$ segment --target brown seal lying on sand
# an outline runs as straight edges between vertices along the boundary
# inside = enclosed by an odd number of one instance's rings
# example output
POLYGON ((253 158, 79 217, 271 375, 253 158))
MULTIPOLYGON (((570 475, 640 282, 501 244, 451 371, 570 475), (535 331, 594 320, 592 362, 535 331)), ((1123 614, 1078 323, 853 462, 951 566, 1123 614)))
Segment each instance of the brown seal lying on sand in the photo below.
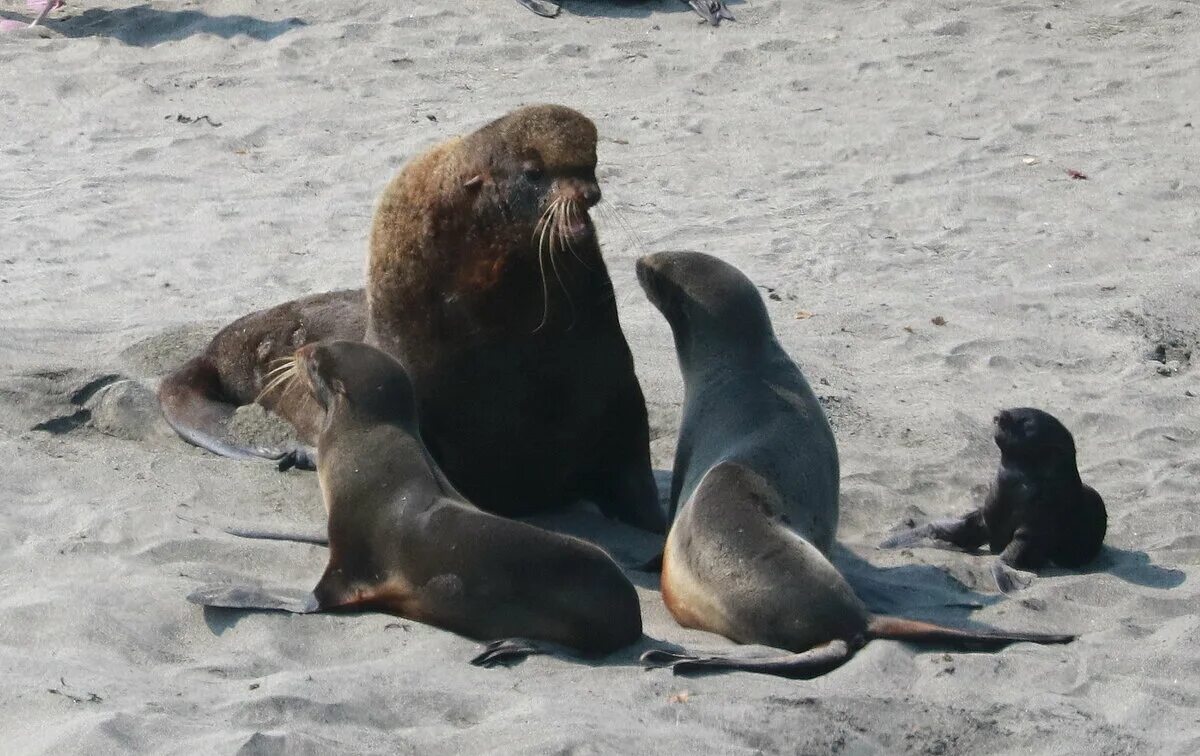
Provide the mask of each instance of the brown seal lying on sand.
POLYGON ((612 559, 596 545, 481 511, 459 496, 422 443, 413 387, 398 361, 362 342, 335 341, 301 347, 285 374, 326 412, 318 444, 318 475, 328 516, 329 558, 323 576, 310 594, 222 584, 198 589, 187 598, 194 603, 213 607, 278 610, 300 613, 373 608, 479 639, 496 641, 474 661, 483 665, 540 650, 522 639, 553 642, 588 655, 606 654, 637 641, 642 632, 640 605, 635 589, 612 559))
MULTIPOLYGON (((601 198, 596 176, 596 128, 583 114, 557 105, 523 107, 464 137, 449 140, 410 162, 385 189, 375 216, 371 235, 365 319, 360 313, 359 293, 343 292, 307 299, 248 316, 218 335, 205 353, 164 380, 159 393, 167 420, 187 439, 226 456, 264 455, 312 465, 308 450, 260 451, 220 444, 219 422, 239 404, 268 389, 271 364, 305 341, 357 337, 365 320, 366 340, 400 359, 415 385, 425 443, 456 487, 484 509, 507 515, 528 514, 583 499, 595 502, 605 514, 660 533, 665 527, 650 466, 647 413, 629 349, 619 324, 613 290, 588 211, 601 198)), ((310 444, 322 414, 316 405, 290 403, 266 397, 310 444)))
POLYGON ((881 543, 881 548, 895 548, 913 545, 926 538, 941 541, 970 552, 987 543, 992 553, 1000 555, 991 568, 998 588, 1006 594, 1027 586, 1029 582, 1014 570, 1036 570, 1051 562, 1065 568, 1079 568, 1096 559, 1102 547, 1107 525, 1106 507, 1100 495, 1080 479, 1073 436, 1057 418, 1033 407, 1002 410, 994 419, 994 439, 1001 453, 999 469, 982 508, 959 518, 942 519, 896 533, 881 543))
POLYGON ((872 615, 827 557, 837 530, 839 471, 836 443, 822 408, 803 375, 777 342, 765 307, 754 285, 737 269, 713 257, 696 253, 660 253, 640 259, 637 269, 643 289, 671 324, 685 385, 685 405, 673 475, 670 528, 664 553, 661 581, 663 600, 679 624, 718 633, 740 643, 772 646, 797 653, 775 658, 702 657, 649 650, 642 658, 649 666, 670 666, 677 671, 742 670, 802 678, 821 675, 846 661, 871 638, 884 638, 961 647, 997 648, 1018 641, 1065 643, 1074 636, 950 628, 902 618, 872 615))

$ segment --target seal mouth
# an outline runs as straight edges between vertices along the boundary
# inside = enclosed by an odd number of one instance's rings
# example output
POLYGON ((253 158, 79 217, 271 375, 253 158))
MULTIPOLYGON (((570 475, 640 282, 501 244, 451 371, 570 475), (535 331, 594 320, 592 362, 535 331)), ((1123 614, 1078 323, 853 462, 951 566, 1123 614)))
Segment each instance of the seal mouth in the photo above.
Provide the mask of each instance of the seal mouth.
POLYGON ((586 210, 582 210, 576 214, 569 214, 563 225, 563 230, 566 237, 572 240, 579 240, 584 239, 590 236, 592 232, 592 226, 586 210))

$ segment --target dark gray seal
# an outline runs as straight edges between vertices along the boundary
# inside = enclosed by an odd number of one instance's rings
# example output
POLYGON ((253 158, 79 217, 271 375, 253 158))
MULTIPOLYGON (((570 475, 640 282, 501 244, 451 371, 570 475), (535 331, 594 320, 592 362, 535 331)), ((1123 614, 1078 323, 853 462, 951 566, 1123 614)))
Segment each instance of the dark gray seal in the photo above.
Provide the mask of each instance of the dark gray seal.
POLYGON ((837 530, 839 475, 836 442, 822 408, 802 373, 777 342, 765 307, 754 285, 736 268, 705 254, 679 252, 650 255, 638 261, 637 273, 646 294, 671 324, 686 391, 671 497, 671 523, 664 553, 661 583, 664 602, 681 625, 716 632, 740 643, 772 646, 796 653, 769 659, 697 656, 650 650, 642 658, 650 666, 670 666, 677 671, 742 670, 803 678, 818 676, 845 662, 870 639, 881 638, 973 648, 997 648, 1018 641, 1065 643, 1074 636, 950 628, 903 618, 872 615, 828 558, 837 530))

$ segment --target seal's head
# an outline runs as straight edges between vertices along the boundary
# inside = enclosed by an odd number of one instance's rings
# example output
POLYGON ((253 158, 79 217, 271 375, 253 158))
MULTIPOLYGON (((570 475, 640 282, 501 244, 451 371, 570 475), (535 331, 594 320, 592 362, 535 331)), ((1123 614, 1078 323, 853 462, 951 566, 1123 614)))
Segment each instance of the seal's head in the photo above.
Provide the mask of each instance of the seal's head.
POLYGON ((489 328, 527 329, 546 322, 551 311, 567 313, 596 286, 599 300, 611 293, 589 211, 602 197, 596 177, 597 128, 579 112, 556 104, 522 107, 463 137, 448 140, 414 159, 394 178, 382 196, 373 221, 368 269, 368 305, 376 341, 397 354, 402 342, 410 346, 425 333, 485 322, 489 328), (422 328, 413 328, 414 318, 426 322, 422 328))
POLYGON ((416 414, 414 392, 408 375, 397 360, 380 350, 361 342, 333 341, 315 343, 304 346, 295 353, 296 373, 316 402, 331 415, 340 410, 351 409, 356 416, 380 423, 389 423, 411 429, 416 427, 416 414))
POLYGON ((639 281, 648 298, 663 314, 671 324, 678 348, 682 350, 697 340, 703 340, 715 346, 722 344, 729 348, 756 347, 764 341, 774 341, 774 334, 766 308, 754 284, 735 267, 712 256, 696 252, 663 252, 644 256, 637 261, 636 268, 639 281))
POLYGON ((589 119, 575 110, 560 105, 535 105, 520 108, 478 130, 462 141, 469 158, 467 164, 472 170, 464 178, 464 187, 500 204, 507 221, 528 227, 529 231, 550 241, 551 245, 575 243, 590 237, 594 231, 587 211, 602 199, 595 173, 596 165, 597 129, 589 119))
POLYGON ((994 439, 1003 457, 1028 462, 1051 464, 1068 461, 1074 466, 1076 450, 1072 435, 1060 421, 1044 411, 1034 408, 1014 408, 1000 411, 994 418, 994 439))

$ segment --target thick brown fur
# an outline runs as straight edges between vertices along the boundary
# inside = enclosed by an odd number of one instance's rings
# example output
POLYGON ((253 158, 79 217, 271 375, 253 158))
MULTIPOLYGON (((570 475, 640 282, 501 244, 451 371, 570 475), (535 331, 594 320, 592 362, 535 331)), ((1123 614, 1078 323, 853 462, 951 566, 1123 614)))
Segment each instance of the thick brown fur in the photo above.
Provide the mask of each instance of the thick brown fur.
POLYGON ((822 408, 803 375, 776 340, 766 308, 753 283, 734 267, 706 254, 677 252, 653 254, 638 261, 638 276, 649 298, 671 323, 684 380, 685 400, 672 489, 672 521, 663 557, 662 594, 667 607, 682 625, 721 634, 739 643, 766 645, 795 653, 773 658, 703 657, 652 650, 643 656, 644 662, 681 671, 744 670, 794 677, 814 677, 835 668, 873 637, 969 648, 997 648, 1016 641, 1063 643, 1074 636, 950 628, 908 619, 872 615, 828 557, 838 522, 838 458, 835 440, 822 408))
POLYGON ((329 557, 325 572, 310 596, 293 601, 279 593, 254 587, 209 586, 189 596, 194 603, 231 608, 276 609, 299 612, 373 608, 484 640, 501 640, 498 653, 490 649, 480 659, 484 663, 543 650, 517 638, 555 643, 585 654, 606 654, 636 641, 641 635, 640 605, 634 587, 608 555, 593 544, 483 512, 460 497, 421 442, 413 387, 397 360, 361 342, 338 341, 310 345, 298 351, 293 379, 327 414, 319 439, 318 474, 328 514, 329 557))
MULTIPOLYGON (((400 359, 416 386, 426 444, 454 483, 482 508, 508 515, 526 514, 591 499, 608 515, 659 533, 666 528, 650 468, 647 411, 617 314, 613 290, 588 211, 601 197, 595 175, 597 131, 590 120, 568 107, 544 105, 521 108, 466 136, 446 141, 414 159, 392 180, 380 199, 371 232, 366 318, 348 293, 330 294, 351 309, 340 321, 301 326, 301 315, 317 298, 304 299, 246 317, 221 332, 202 356, 165 380, 160 394, 167 417, 184 438, 226 456, 282 456, 288 464, 313 455, 236 448, 220 440, 220 426, 238 405, 254 401, 270 358, 279 357, 283 342, 295 349, 297 332, 307 339, 358 338, 365 328, 367 340, 400 359)), ((284 405, 278 408, 309 442, 320 413, 284 405)), ((269 393, 263 403, 280 401, 269 393)))
POLYGON ((383 194, 372 228, 368 280, 368 341, 398 357, 412 377, 422 414, 422 433, 432 453, 455 485, 480 506, 504 514, 526 514, 585 498, 596 502, 606 514, 661 533, 664 526, 650 467, 648 425, 644 401, 617 314, 613 290, 587 210, 601 198, 596 176, 596 128, 585 116, 559 105, 523 107, 471 134, 436 147, 401 172, 383 194))

